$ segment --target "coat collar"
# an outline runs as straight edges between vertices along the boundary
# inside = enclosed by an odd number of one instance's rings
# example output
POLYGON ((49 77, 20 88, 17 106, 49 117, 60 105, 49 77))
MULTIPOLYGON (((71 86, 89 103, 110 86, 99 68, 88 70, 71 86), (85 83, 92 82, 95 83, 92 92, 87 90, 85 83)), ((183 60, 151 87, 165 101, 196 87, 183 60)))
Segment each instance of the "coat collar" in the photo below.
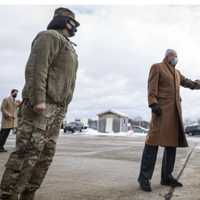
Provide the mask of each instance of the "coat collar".
POLYGON ((58 32, 62 35, 63 35, 66 40, 71 44, 74 46, 77 46, 77 44, 76 44, 69 39, 69 35, 63 30, 55 30, 58 32))
POLYGON ((15 99, 11 96, 7 97, 12 101, 15 102, 15 99))
POLYGON ((65 39, 69 41, 70 41, 67 34, 66 35, 65 31, 60 29, 61 30, 55 30, 58 32, 63 36, 64 36, 65 39))
POLYGON ((165 58, 163 61, 163 62, 167 67, 172 74, 174 75, 176 70, 175 71, 175 67, 169 64, 165 58))

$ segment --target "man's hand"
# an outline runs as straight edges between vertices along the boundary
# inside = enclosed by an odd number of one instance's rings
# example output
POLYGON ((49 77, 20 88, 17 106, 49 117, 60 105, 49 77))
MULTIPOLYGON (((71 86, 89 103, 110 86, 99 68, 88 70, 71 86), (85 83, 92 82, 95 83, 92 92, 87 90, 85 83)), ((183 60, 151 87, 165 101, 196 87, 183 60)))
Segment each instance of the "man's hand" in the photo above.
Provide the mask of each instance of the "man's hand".
POLYGON ((152 111, 152 113, 157 114, 155 115, 160 116, 162 113, 162 111, 159 105, 160 104, 155 103, 151 105, 150 106, 150 107, 152 111))
POLYGON ((46 104, 45 103, 41 103, 36 105, 35 105, 33 109, 34 111, 39 113, 43 112, 46 108, 46 104))
POLYGON ((7 119, 11 119, 15 117, 13 116, 9 113, 5 113, 4 115, 7 119))
POLYGON ((195 83, 200 84, 200 80, 195 80, 195 83))
POLYGON ((194 89, 200 89, 200 80, 196 80, 194 81, 195 85, 194 89))

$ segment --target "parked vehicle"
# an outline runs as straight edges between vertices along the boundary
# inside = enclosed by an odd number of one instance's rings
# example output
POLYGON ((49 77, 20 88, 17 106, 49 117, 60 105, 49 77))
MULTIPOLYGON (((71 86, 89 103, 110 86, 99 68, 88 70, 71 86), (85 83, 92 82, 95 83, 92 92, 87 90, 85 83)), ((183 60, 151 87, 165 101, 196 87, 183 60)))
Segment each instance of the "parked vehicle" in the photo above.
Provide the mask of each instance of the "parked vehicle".
POLYGON ((196 135, 200 135, 200 125, 193 125, 185 127, 185 133, 191 136, 196 135))
POLYGON ((132 127, 133 131, 133 132, 138 133, 148 133, 148 129, 145 128, 140 126, 134 126, 132 127))
POLYGON ((71 133, 75 133, 77 131, 78 132, 82 132, 82 130, 87 129, 86 125, 85 127, 83 123, 79 122, 72 122, 67 124, 64 126, 64 133, 70 132, 71 133))

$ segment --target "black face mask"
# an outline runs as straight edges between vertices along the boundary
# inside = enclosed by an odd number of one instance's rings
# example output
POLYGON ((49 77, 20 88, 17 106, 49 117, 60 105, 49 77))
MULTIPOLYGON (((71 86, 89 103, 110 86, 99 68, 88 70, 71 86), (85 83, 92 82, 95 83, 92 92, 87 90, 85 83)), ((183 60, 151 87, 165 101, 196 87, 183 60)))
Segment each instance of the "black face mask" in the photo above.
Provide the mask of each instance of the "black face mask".
POLYGON ((15 98, 17 97, 17 94, 12 94, 12 97, 15 98))
POLYGON ((77 31, 77 28, 72 26, 70 29, 68 26, 66 27, 68 31, 70 37, 73 37, 77 31))
POLYGON ((68 25, 70 25, 70 27, 66 25, 66 27, 68 31, 70 36, 74 36, 77 31, 77 26, 75 21, 71 19, 70 18, 67 22, 68 25))
POLYGON ((68 17, 64 16, 58 16, 54 18, 53 19, 49 24, 47 28, 48 30, 52 29, 56 30, 60 29, 64 29, 67 28, 70 37, 74 36, 77 31, 77 27, 78 27, 77 23, 72 19, 68 17), (68 23, 70 26, 69 28, 67 25, 68 23))

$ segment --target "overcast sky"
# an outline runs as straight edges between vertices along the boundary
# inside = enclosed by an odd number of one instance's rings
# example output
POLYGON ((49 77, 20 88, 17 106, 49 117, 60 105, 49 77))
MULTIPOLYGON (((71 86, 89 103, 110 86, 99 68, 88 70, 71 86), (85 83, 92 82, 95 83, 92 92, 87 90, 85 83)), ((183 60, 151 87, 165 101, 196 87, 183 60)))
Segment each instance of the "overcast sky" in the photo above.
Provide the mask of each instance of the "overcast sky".
MULTIPOLYGON (((121 6, 68 6, 77 13, 77 19, 80 21, 81 25, 77 34, 72 40, 78 45, 77 49, 79 56, 79 68, 74 99, 70 106, 68 114, 68 119, 79 118, 95 117, 97 113, 110 109, 115 109, 130 115, 130 117, 141 116, 145 119, 149 120, 150 116, 150 112, 147 105, 147 80, 150 66, 154 63, 159 62, 163 59, 164 52, 168 48, 173 48, 177 50, 179 57, 179 63, 177 67, 186 76, 192 79, 200 79, 200 6, 163 6, 149 5, 143 6, 139 5, 121 6)), ((25 66, 30 50, 32 40, 38 32, 44 30, 51 19, 53 15, 54 9, 58 6, 22 6, 0 6, 0 22, 1 26, 0 33, 0 99, 8 95, 12 88, 18 88, 22 90, 24 82, 24 72, 25 66)), ((200 118, 200 91, 191 91, 187 89, 182 89, 181 94, 183 98, 183 110, 184 118, 200 118)))

